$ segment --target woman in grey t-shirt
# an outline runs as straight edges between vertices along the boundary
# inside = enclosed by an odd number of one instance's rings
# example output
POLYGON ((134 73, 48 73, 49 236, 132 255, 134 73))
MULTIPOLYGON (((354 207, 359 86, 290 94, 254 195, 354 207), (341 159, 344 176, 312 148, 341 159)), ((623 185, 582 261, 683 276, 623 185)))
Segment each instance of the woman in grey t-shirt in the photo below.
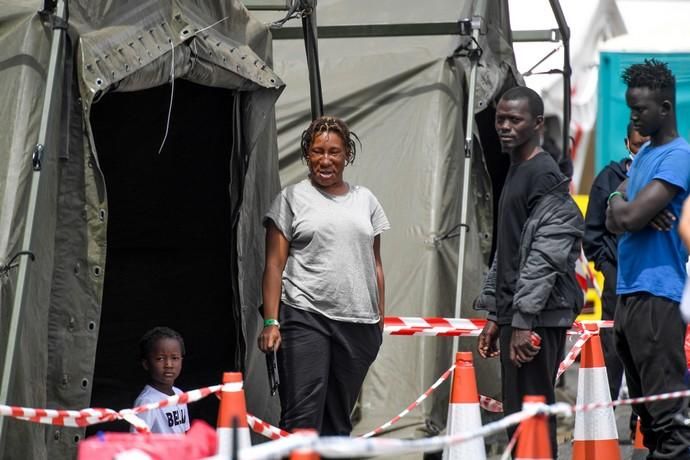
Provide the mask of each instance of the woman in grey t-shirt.
POLYGON ((350 416, 365 376, 381 345, 384 310, 384 277, 380 254, 380 234, 390 227, 381 205, 367 188, 351 185, 343 180, 343 169, 354 160, 356 152, 355 136, 341 119, 321 116, 312 122, 302 136, 302 151, 309 168, 309 178, 286 188, 276 197, 264 219, 266 230, 266 259, 263 280, 264 328, 258 340, 259 348, 265 352, 278 350, 281 410, 280 427, 289 431, 301 428, 314 428, 324 435, 349 435, 352 428, 350 416))

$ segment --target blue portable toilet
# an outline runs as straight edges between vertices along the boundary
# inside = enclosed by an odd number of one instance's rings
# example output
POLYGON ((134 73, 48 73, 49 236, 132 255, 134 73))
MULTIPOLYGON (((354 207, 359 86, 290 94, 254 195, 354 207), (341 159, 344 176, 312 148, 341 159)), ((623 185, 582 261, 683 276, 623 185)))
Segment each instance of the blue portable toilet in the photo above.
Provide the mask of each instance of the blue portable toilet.
POLYGON ((668 63, 676 78, 676 111, 679 135, 690 141, 690 35, 683 31, 683 35, 679 33, 667 34, 647 33, 620 36, 605 43, 600 52, 597 123, 596 128, 595 175, 611 161, 618 161, 627 154, 623 143, 630 113, 625 101, 625 92, 627 88, 621 77, 623 70, 631 64, 643 62, 644 58, 654 58, 668 63))

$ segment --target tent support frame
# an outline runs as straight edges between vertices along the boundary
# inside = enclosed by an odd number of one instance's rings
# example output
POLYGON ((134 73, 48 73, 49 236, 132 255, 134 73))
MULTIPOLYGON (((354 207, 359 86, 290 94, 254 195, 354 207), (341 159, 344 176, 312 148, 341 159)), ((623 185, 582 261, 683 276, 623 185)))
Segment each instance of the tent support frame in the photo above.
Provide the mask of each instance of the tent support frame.
MULTIPOLYGON (((478 43, 479 36, 483 26, 484 19, 476 15, 469 22, 471 30, 471 39, 468 45, 467 56, 470 61, 470 68, 467 95, 467 110, 464 145, 463 179, 462 184, 460 225, 459 232, 458 259, 456 286, 456 292, 454 312, 454 317, 459 319, 462 315, 462 295, 466 244, 467 234, 469 230, 468 217, 469 195, 473 146, 476 81, 477 70, 481 56, 481 50, 478 43)), ((453 337, 453 354, 458 350, 459 341, 458 337, 453 337)))
MULTIPOLYGON (((373 24, 318 26, 318 36, 322 39, 347 38, 399 37, 408 36, 460 35, 460 22, 430 22, 428 23, 373 24)), ((559 29, 538 29, 536 30, 524 30, 512 31, 512 42, 556 42, 561 40, 561 34, 559 29)), ((283 27, 272 29, 273 40, 291 40, 303 38, 303 30, 297 27, 283 27)))
MULTIPOLYGON (((68 18, 67 0, 57 0, 55 12, 51 18, 53 24, 49 62, 40 125, 37 143, 30 159, 32 163, 32 173, 26 217, 22 240, 21 255, 18 265, 17 283, 11 310, 6 349, 4 355, 2 374, 0 384, 0 404, 7 404, 12 380, 12 373, 20 332, 20 323, 23 305, 27 302, 27 285, 29 281, 29 265, 34 259, 31 251, 33 234, 42 168, 42 161, 46 151, 45 147, 48 141, 50 125, 55 115, 55 104, 59 102, 58 87, 58 72, 63 72, 64 62, 63 44, 66 34, 66 25, 68 18)), ((3 440, 5 421, 4 416, 0 421, 0 446, 5 444, 3 440)))
POLYGON ((302 17, 302 31, 304 39, 305 48, 308 71, 310 91, 311 110, 312 120, 313 120, 323 115, 324 109, 318 52, 318 32, 316 12, 317 0, 302 0, 301 8, 303 12, 302 17))
POLYGON ((572 70, 570 64, 570 30, 560 5, 559 0, 549 0, 550 5, 558 25, 564 50, 563 57, 563 116, 562 139, 562 149, 563 155, 570 155, 570 135, 569 130, 571 115, 571 76, 572 70))

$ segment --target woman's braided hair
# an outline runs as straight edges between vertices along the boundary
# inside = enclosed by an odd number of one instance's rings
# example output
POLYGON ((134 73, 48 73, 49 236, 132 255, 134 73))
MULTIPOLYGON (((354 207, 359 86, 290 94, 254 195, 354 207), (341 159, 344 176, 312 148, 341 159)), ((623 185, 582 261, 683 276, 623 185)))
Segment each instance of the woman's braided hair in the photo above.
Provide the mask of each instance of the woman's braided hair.
POLYGON ((321 116, 311 122, 308 128, 301 134, 301 147, 303 158, 308 159, 310 149, 313 143, 315 137, 323 133, 332 132, 340 136, 345 147, 347 156, 346 165, 352 164, 355 160, 357 143, 361 144, 359 137, 354 133, 342 119, 331 116, 321 116))

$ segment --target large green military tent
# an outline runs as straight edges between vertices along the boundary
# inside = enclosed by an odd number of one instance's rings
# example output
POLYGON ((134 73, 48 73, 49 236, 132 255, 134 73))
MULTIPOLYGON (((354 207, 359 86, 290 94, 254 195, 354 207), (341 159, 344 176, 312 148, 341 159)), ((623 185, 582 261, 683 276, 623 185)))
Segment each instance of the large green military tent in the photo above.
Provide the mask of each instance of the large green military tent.
MULTIPOLYGON (((92 405, 119 409, 128 407, 143 382, 138 363, 137 340, 150 326, 166 325, 181 331, 188 345, 180 386, 189 389, 219 382, 221 370, 243 369, 254 391, 253 410, 260 416, 273 403, 266 388, 264 364, 253 344, 258 328, 263 231, 260 217, 279 188, 273 105, 284 85, 271 69, 271 38, 266 26, 252 18, 238 0, 79 0, 66 3, 31 0, 0 0, 0 363, 3 367, 0 403, 36 407, 80 409, 92 405)), ((39 425, 5 419, 0 437, 0 459, 73 458, 83 430, 39 425)), ((200 406, 198 416, 212 419, 214 408, 200 406)))
MULTIPOLYGON (((310 122, 308 78, 302 40, 283 40, 275 45, 277 77, 272 70, 271 37, 265 25, 251 18, 237 0, 70 0, 68 21, 59 21, 39 0, 0 0, 0 279, 0 365, 17 324, 17 347, 2 380, 10 404, 78 409, 92 405, 120 409, 130 405, 143 380, 137 360, 137 340, 148 327, 161 324, 180 330, 188 343, 180 386, 185 390, 218 382, 221 370, 244 369, 249 411, 276 423, 277 401, 267 390, 264 362, 254 344, 259 325, 257 311, 263 255, 261 217, 279 187, 279 164, 283 185, 299 180, 305 174, 297 147, 300 132, 310 122), (51 35, 65 28, 65 39, 60 48, 51 122, 41 131, 42 105, 52 81, 49 67, 51 35), (277 106, 277 126, 273 108, 284 84, 288 87, 277 106)), ((476 15, 484 17, 484 30, 477 42, 483 51, 477 73, 474 141, 468 161, 464 148, 470 64, 466 54, 471 40, 454 32, 441 36, 369 37, 320 39, 320 58, 326 111, 346 118, 363 140, 362 152, 346 178, 371 188, 382 202, 394 226, 382 239, 389 315, 408 316, 454 316, 458 261, 464 260, 462 316, 476 316, 469 308, 492 253, 493 213, 507 167, 493 129, 494 104, 501 91, 521 80, 515 68, 507 1, 323 0, 318 6, 320 26, 455 22, 476 15), (469 215, 462 223, 463 173, 469 175, 469 215), (465 227, 467 238, 463 259, 459 257, 458 235, 465 227)), ((362 391, 357 433, 374 428, 414 400, 451 364, 451 339, 388 337, 362 391)), ((43 427, 9 419, 0 435, 0 458, 72 458, 83 430, 43 427)), ((441 389, 394 429, 394 436, 424 436, 440 432, 445 420, 448 389, 441 389)), ((495 362, 482 362, 478 370, 482 391, 498 398, 495 362)), ((213 418, 213 399, 192 407, 198 417, 213 418)))

